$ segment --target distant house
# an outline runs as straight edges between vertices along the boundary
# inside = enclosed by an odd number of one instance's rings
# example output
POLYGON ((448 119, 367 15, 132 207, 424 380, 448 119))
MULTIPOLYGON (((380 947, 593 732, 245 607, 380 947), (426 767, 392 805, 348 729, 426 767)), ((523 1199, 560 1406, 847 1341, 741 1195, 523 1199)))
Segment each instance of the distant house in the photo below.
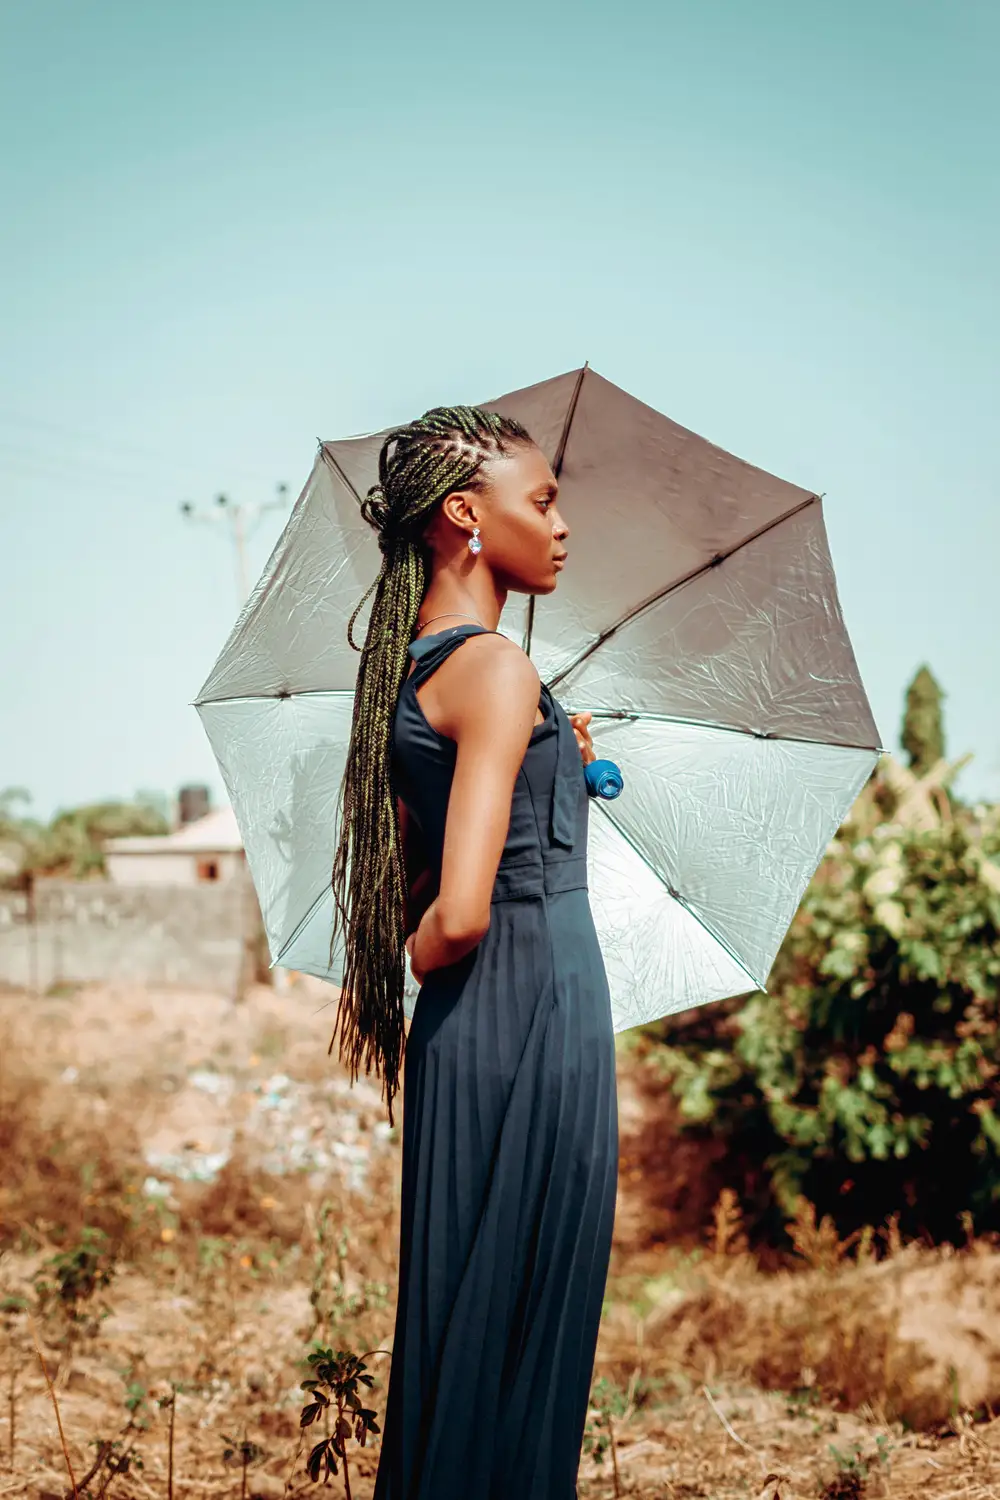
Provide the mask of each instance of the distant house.
POLYGON ((109 878, 119 885, 188 885, 229 880, 240 871, 244 863, 243 845, 232 809, 227 807, 206 814, 182 825, 178 830, 168 835, 125 837, 107 840, 104 846, 105 862, 109 878))

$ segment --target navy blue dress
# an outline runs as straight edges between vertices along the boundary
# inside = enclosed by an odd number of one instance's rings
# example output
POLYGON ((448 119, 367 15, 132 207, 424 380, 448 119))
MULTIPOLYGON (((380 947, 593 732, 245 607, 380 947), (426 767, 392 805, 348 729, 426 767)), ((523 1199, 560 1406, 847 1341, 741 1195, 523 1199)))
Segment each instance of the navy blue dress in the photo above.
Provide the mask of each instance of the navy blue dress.
MULTIPOLYGON (((563 708, 543 685, 544 723, 535 726, 514 786, 509 830, 496 877, 488 933, 460 962, 428 972, 416 1000, 403 1061, 402 1188, 398 1300, 374 1500, 573 1500, 610 1256, 618 1173, 618 1118, 614 1037, 609 990, 587 890, 588 796, 578 744, 563 708)), ((468 624, 420 638, 408 648, 417 665, 401 688, 392 730, 394 787, 421 828, 431 861, 439 872, 456 745, 429 725, 415 691, 479 626, 468 624)))

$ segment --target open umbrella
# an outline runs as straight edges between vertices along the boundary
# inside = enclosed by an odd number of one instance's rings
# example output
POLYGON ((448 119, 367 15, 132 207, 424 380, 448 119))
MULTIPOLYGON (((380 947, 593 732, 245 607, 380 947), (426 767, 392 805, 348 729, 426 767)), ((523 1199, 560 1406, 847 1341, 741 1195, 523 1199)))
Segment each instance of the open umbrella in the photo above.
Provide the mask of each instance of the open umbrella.
MULTIPOLYGON (((589 877, 591 903, 606 963, 616 1031, 698 1004, 762 989, 788 926, 823 853, 882 752, 841 613, 819 497, 736 459, 584 367, 485 404, 524 423, 560 474, 560 505, 572 530, 572 559, 555 593, 545 598, 510 596, 498 627, 530 653, 541 676, 569 713, 589 709, 595 751, 620 765, 626 789, 616 800, 590 802, 589 877)), ((382 432, 320 445, 313 469, 269 560, 196 701, 238 820, 274 963, 340 983, 339 955, 329 964, 333 909, 330 881, 339 790, 350 733, 358 657, 346 639, 346 622, 381 565, 375 534, 360 515, 359 501, 376 478, 382 432)), ((409 977, 403 1007, 410 1016, 416 991, 409 977)))

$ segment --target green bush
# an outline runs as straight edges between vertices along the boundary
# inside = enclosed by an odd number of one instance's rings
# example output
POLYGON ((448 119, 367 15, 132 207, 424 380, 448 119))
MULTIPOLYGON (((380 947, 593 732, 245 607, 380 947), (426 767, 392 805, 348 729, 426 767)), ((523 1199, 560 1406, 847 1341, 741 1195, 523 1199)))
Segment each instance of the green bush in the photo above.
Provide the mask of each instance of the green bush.
POLYGON ((1000 1041, 997 1033, 1000 966, 1000 809, 963 810, 947 806, 932 827, 925 797, 914 827, 882 818, 880 807, 897 799, 874 777, 849 825, 841 830, 803 900, 769 979, 770 992, 661 1023, 650 1031, 663 1043, 656 1060, 667 1070, 688 1126, 726 1139, 723 1172, 761 1231, 772 1237, 803 1194, 844 1233, 898 1214, 901 1232, 940 1240, 1000 1228, 1000 1041))

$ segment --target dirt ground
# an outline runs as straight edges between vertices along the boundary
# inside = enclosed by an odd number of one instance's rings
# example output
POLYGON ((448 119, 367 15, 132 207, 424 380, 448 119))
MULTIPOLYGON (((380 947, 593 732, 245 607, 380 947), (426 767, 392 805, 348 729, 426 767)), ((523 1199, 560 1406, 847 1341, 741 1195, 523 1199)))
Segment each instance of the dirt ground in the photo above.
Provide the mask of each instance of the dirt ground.
MULTIPOLYGON (((238 1005, 207 993, 103 987, 59 990, 39 1000, 10 991, 0 999, 0 1495, 63 1496, 80 1487, 104 1443, 117 1443, 87 1486, 91 1496, 299 1495, 312 1491, 303 1457, 322 1431, 299 1432, 307 1354, 319 1342, 360 1352, 391 1347, 398 1231, 399 1130, 390 1130, 378 1088, 364 1078, 353 1086, 326 1050, 333 1021, 330 989, 304 980, 280 994, 261 986, 238 1005), (55 1295, 54 1256, 90 1243, 109 1280, 73 1301, 55 1295), (80 1238, 85 1225, 104 1231, 100 1243, 80 1238)), ((622 1171, 616 1244, 609 1278, 579 1490, 581 1500, 619 1495, 715 1500, 752 1496, 1000 1499, 1000 1272, 995 1251, 973 1246, 967 1255, 900 1253, 894 1260, 764 1276, 744 1252, 700 1256, 684 1246, 642 1244, 645 1183, 622 1171)), ((643 1102, 626 1043, 618 1056, 624 1134, 642 1127, 643 1102)), ((349 1452, 351 1495, 371 1497, 378 1437, 349 1452)), ((382 1412, 389 1356, 372 1354, 370 1406, 382 1412)), ((333 1495, 345 1493, 342 1473, 330 1481, 333 1495)))

